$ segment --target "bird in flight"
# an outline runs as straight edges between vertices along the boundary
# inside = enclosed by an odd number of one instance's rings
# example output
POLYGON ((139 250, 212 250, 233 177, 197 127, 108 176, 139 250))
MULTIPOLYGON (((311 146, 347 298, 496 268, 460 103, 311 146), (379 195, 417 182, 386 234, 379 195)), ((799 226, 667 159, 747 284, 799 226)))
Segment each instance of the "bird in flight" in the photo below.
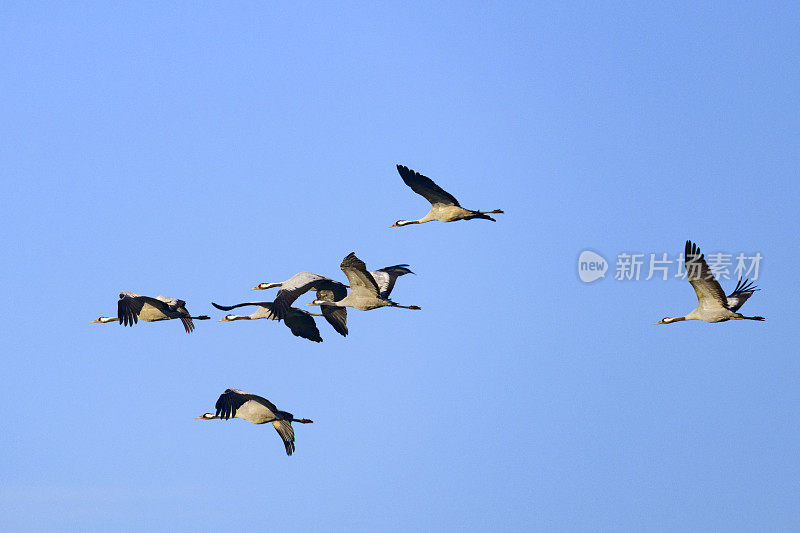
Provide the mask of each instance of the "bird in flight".
POLYGON ((429 178, 404 166, 398 164, 397 169, 406 185, 410 187, 413 191, 427 199, 432 205, 430 211, 423 217, 417 220, 399 220, 389 227, 397 227, 428 222, 435 220, 449 222, 460 220, 483 219, 495 221, 489 214, 504 213, 499 209, 484 212, 466 209, 461 206, 455 197, 440 187, 429 178))
POLYGON ((735 289, 731 294, 726 296, 721 286, 714 276, 699 248, 693 242, 686 240, 684 256, 687 277, 695 292, 698 300, 698 307, 684 317, 670 318, 666 317, 654 324, 668 324, 680 321, 691 320, 700 320, 713 323, 731 320, 749 320, 764 321, 765 317, 757 316, 745 316, 737 312, 744 303, 757 289, 750 283, 739 281, 735 289))
POLYGON ((295 436, 292 422, 307 424, 314 421, 307 419, 297 419, 290 413, 278 410, 275 405, 265 398, 242 390, 230 388, 220 395, 215 405, 216 414, 207 413, 195 418, 205 420, 239 418, 255 424, 263 424, 270 421, 283 441, 287 455, 291 456, 295 449, 295 436))
POLYGON ((326 307, 352 307, 359 310, 366 311, 382 307, 394 307, 417 310, 421 309, 418 305, 406 306, 400 305, 387 298, 381 297, 381 289, 372 274, 366 270, 366 265, 352 252, 342 260, 340 267, 347 277, 350 284, 350 293, 345 297, 334 302, 317 299, 306 305, 321 305, 323 312, 326 307))
POLYGON ((116 321, 125 326, 133 326, 139 319, 150 322, 174 319, 180 319, 187 333, 191 333, 195 328, 192 320, 207 320, 211 317, 204 315, 192 317, 187 310, 185 301, 160 295, 154 297, 150 297, 123 291, 119 295, 117 317, 108 317, 102 316, 90 323, 108 323, 116 321))
MULTIPOLYGON (((315 314, 294 307, 290 307, 284 316, 284 323, 291 331, 296 336, 301 337, 316 342, 322 342, 322 338, 314 320, 313 316, 323 316, 315 314)), ((236 308, 246 306, 256 306, 259 308, 250 315, 241 315, 229 314, 222 318, 219 322, 228 321, 265 319, 278 320, 273 311, 273 302, 250 302, 242 303, 231 306, 223 306, 212 302, 213 306, 220 310, 229 311, 236 308)))

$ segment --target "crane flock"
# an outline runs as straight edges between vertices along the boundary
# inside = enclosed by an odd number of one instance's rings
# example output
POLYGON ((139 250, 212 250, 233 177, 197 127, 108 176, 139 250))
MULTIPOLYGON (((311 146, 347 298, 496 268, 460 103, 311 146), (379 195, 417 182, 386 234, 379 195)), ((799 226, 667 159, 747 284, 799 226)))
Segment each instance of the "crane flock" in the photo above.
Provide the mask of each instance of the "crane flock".
MULTIPOLYGON (((279 289, 273 301, 245 302, 227 306, 211 302, 218 310, 227 311, 242 307, 257 307, 250 315, 225 314, 218 322, 265 319, 283 322, 295 336, 317 343, 324 341, 313 317, 322 316, 338 334, 348 336, 347 306, 364 312, 384 307, 420 310, 418 305, 401 305, 389 299, 398 277, 413 273, 405 263, 368 271, 364 262, 352 252, 342 260, 340 267, 350 285, 319 274, 302 271, 282 282, 262 282, 249 290, 279 289), (320 306, 320 313, 312 313, 292 306, 301 296, 313 290, 316 297, 306 306, 320 306)), ((740 280, 732 293, 726 296, 696 244, 686 240, 684 252, 687 277, 697 296, 698 307, 683 317, 661 319, 657 324, 666 324, 693 319, 712 323, 733 320, 764 321, 762 316, 744 316, 737 311, 758 289, 748 280, 740 280)), ((286 453, 291 456, 295 450, 295 435, 292 422, 307 424, 314 421, 307 419, 297 419, 290 413, 280 410, 266 398, 237 389, 228 388, 219 397, 215 405, 216 413, 206 413, 196 418, 204 420, 239 418, 255 424, 272 423, 284 443, 286 453)), ((187 309, 185 301, 160 295, 151 297, 123 291, 118 294, 117 317, 102 316, 91 323, 118 323, 124 326, 132 326, 140 320, 151 322, 180 319, 187 334, 196 329, 193 320, 210 320, 208 315, 192 316, 187 309)), ((490 214, 504 213, 499 208, 488 212, 462 208, 454 196, 420 173, 398 164, 396 168, 405 184, 431 203, 431 210, 418 220, 397 220, 390 228, 436 221, 449 222, 478 219, 496 221, 490 214)))

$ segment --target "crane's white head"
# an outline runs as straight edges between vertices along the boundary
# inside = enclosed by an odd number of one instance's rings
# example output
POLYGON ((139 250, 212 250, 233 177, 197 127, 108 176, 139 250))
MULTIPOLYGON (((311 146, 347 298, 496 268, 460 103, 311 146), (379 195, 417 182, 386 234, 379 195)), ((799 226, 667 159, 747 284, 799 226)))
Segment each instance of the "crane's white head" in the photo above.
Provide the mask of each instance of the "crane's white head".
POLYGON ((261 283, 251 289, 252 290, 263 290, 272 288, 277 287, 281 287, 282 283, 261 283))
POLYGON ((107 323, 114 322, 118 320, 116 317, 106 317, 102 316, 97 319, 90 322, 91 323, 107 323))
POLYGON ((226 321, 232 321, 249 318, 250 317, 237 315, 231 314, 226 315, 226 316, 219 320, 219 322, 226 321))
POLYGON ((405 225, 417 223, 416 221, 399 220, 389 227, 400 227, 405 225))
POLYGON ((684 317, 672 318, 666 317, 661 320, 655 323, 654 325, 664 324, 668 324, 679 321, 685 320, 685 318, 684 317))
POLYGON ((325 300, 316 299, 310 303, 304 305, 309 306, 320 306, 327 305, 331 306, 335 305, 332 302, 325 300))
POLYGON ((195 418, 198 419, 203 419, 207 420, 210 419, 214 419, 218 417, 215 414, 209 413, 208 412, 198 417, 195 418))

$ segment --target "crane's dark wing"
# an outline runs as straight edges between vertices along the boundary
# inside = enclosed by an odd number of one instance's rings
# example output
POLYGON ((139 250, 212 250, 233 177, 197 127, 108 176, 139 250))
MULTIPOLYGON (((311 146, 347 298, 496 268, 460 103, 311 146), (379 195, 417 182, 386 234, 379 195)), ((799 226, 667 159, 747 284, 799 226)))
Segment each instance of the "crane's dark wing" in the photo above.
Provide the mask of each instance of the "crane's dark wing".
POLYGON ((316 342, 322 342, 323 340, 317 327, 314 318, 308 312, 292 307, 291 307, 285 316, 284 323, 292 332, 296 336, 301 337, 316 342))
POLYGON ((370 272, 370 274, 373 278, 378 286, 380 296, 383 298, 387 298, 393 288, 396 278, 384 271, 379 270, 370 272))
POLYGON ((272 424, 280 436, 284 443, 287 455, 291 456, 295 449, 295 436, 293 428, 290 421, 286 420, 274 420, 272 424))
POLYGON ((738 281, 737 285, 733 292, 727 296, 727 301, 731 311, 735 312, 752 296, 755 291, 760 290, 753 283, 748 280, 744 280, 743 282, 741 278, 738 281))
POLYGON ((278 319, 273 310, 274 306, 273 302, 247 302, 238 304, 231 306, 223 306, 212 302, 212 305, 218 309, 226 311, 245 306, 256 306, 260 308, 250 315, 249 315, 251 319, 260 319, 262 318, 272 320, 278 320, 278 319))
POLYGON ((248 401, 255 401, 263 405, 269 409, 274 413, 278 412, 276 406, 266 399, 260 396, 252 394, 242 390, 229 388, 220 396, 215 405, 216 411, 216 415, 224 419, 228 419, 234 417, 237 411, 242 405, 248 401))
POLYGON ((398 277, 406 274, 413 273, 408 267, 408 264, 401 264, 399 265, 387 266, 371 273, 379 288, 380 296, 388 299, 398 277))
POLYGON ((156 295, 155 299, 164 303, 169 307, 175 310, 181 307, 185 307, 186 303, 185 301, 178 299, 169 297, 162 295, 156 295))
POLYGON ((221 310, 228 311, 240 307, 246 306, 250 306, 271 307, 273 303, 271 302, 247 302, 238 304, 231 306, 224 306, 211 302, 214 307, 221 310))
POLYGON ((695 291, 701 308, 710 309, 721 307, 727 309, 728 305, 726 296, 723 290, 705 261, 703 255, 695 244, 687 240, 685 247, 685 265, 688 279, 695 291))
MULTIPOLYGON (((162 295, 157 295, 154 299, 164 303, 169 310, 178 315, 187 333, 191 333, 195 328, 195 327, 188 311, 186 308, 186 302, 182 300, 162 295)), ((174 315, 172 318, 176 318, 174 315)))
POLYGON ((404 274, 413 273, 408 267, 411 266, 408 264, 397 264, 399 265, 387 266, 377 270, 381 272, 393 273, 397 276, 404 275, 404 274))
POLYGON ((341 263, 340 267, 347 277, 349 281, 352 294, 357 295, 360 293, 366 296, 379 296, 379 288, 375 280, 372 276, 366 269, 365 263, 356 257, 355 253, 351 252, 341 263))
POLYGON ((180 313, 187 316, 179 317, 187 333, 191 333, 195 328, 195 327, 191 318, 189 318, 189 313, 187 309, 183 306, 178 306, 175 310, 180 313))
POLYGON ((117 314, 119 323, 125 326, 132 326, 138 322, 138 316, 144 305, 145 301, 145 297, 138 294, 123 291, 119 293, 118 308, 118 314, 117 314))
POLYGON ((433 205, 438 204, 460 206, 456 198, 441 188, 429 178, 402 165, 397 164, 397 169, 406 185, 410 187, 416 193, 424 197, 433 205))
POLYGON ((322 276, 308 272, 300 272, 288 280, 282 283, 281 287, 273 303, 274 305, 273 309, 279 320, 282 320, 296 299, 306 292, 312 289, 317 288, 317 284, 323 283, 327 281, 334 281, 322 276))
MULTIPOLYGON (((321 305, 321 312, 330 325, 342 336, 347 336, 348 330, 346 323, 347 319, 347 311, 346 307, 338 307, 321 305)), ((347 291, 344 285, 339 285, 326 289, 316 290, 317 300, 330 301, 339 301, 347 296, 347 291)))

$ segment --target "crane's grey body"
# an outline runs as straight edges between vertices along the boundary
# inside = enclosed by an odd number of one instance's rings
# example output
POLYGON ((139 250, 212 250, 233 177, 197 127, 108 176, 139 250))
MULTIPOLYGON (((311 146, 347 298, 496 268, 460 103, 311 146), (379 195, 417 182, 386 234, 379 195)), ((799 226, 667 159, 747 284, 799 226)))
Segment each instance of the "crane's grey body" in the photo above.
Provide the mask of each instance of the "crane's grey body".
POLYGON ((118 315, 117 319, 110 317, 101 317, 93 322, 107 323, 116 320, 124 326, 132 326, 140 320, 151 322, 174 319, 180 319, 187 333, 191 333, 195 327, 191 319, 206 320, 211 318, 204 315, 192 317, 186 308, 186 303, 182 300, 164 296, 150 297, 124 291, 120 291, 118 305, 118 315))
MULTIPOLYGON (((301 337, 316 342, 323 342, 317 327, 312 313, 294 307, 290 307, 284 316, 284 323, 292 332, 296 336, 301 337)), ((277 315, 273 312, 274 306, 273 302, 250 302, 242 303, 231 306, 223 306, 212 302, 212 305, 218 309, 228 311, 239 307, 248 306, 258 306, 258 309, 253 313, 249 315, 227 315, 219 321, 253 320, 260 319, 278 320, 277 315)))
MULTIPOLYGON (((316 291, 316 299, 332 302, 344 298, 347 294, 347 286, 330 278, 309 272, 299 272, 284 282, 272 283, 261 283, 251 290, 266 289, 280 287, 273 304, 273 310, 279 321, 283 320, 292 304, 303 294, 311 290, 316 291)), ((328 306, 321 309, 323 316, 336 331, 343 336, 348 335, 346 308, 328 306)))
POLYGON ((291 422, 306 423, 314 423, 310 419, 295 419, 291 413, 278 410, 275 405, 265 398, 242 390, 229 388, 220 396, 215 405, 216 414, 206 413, 196 418, 205 420, 239 418, 255 424, 272 423, 284 443, 287 455, 291 455, 295 450, 295 435, 291 422))
POLYGON ((700 320, 712 323, 743 319, 762 321, 766 319, 759 316, 745 316, 736 312, 753 293, 757 289, 751 284, 740 280, 734 292, 727 297, 704 259, 699 247, 687 240, 684 255, 687 277, 693 288, 698 299, 698 307, 685 316, 673 318, 666 317, 655 324, 667 324, 687 320, 700 320))
POLYGON ((461 207, 457 199, 451 194, 444 190, 429 178, 398 163, 397 169, 405 184, 415 192, 428 200, 432 206, 428 213, 423 217, 417 220, 399 220, 390 227, 398 227, 410 224, 418 224, 436 220, 446 222, 451 222, 460 220, 483 219, 495 221, 489 214, 504 212, 499 209, 485 212, 466 209, 461 207))
POLYGON ((328 301, 316 300, 308 305, 320 305, 323 310, 327 307, 352 307, 359 310, 366 311, 382 307, 397 307, 409 309, 421 309, 417 306, 402 306, 380 295, 380 288, 371 274, 366 270, 366 266, 363 261, 356 257, 353 251, 342 261, 340 267, 347 277, 350 284, 350 291, 346 297, 332 302, 328 301))

